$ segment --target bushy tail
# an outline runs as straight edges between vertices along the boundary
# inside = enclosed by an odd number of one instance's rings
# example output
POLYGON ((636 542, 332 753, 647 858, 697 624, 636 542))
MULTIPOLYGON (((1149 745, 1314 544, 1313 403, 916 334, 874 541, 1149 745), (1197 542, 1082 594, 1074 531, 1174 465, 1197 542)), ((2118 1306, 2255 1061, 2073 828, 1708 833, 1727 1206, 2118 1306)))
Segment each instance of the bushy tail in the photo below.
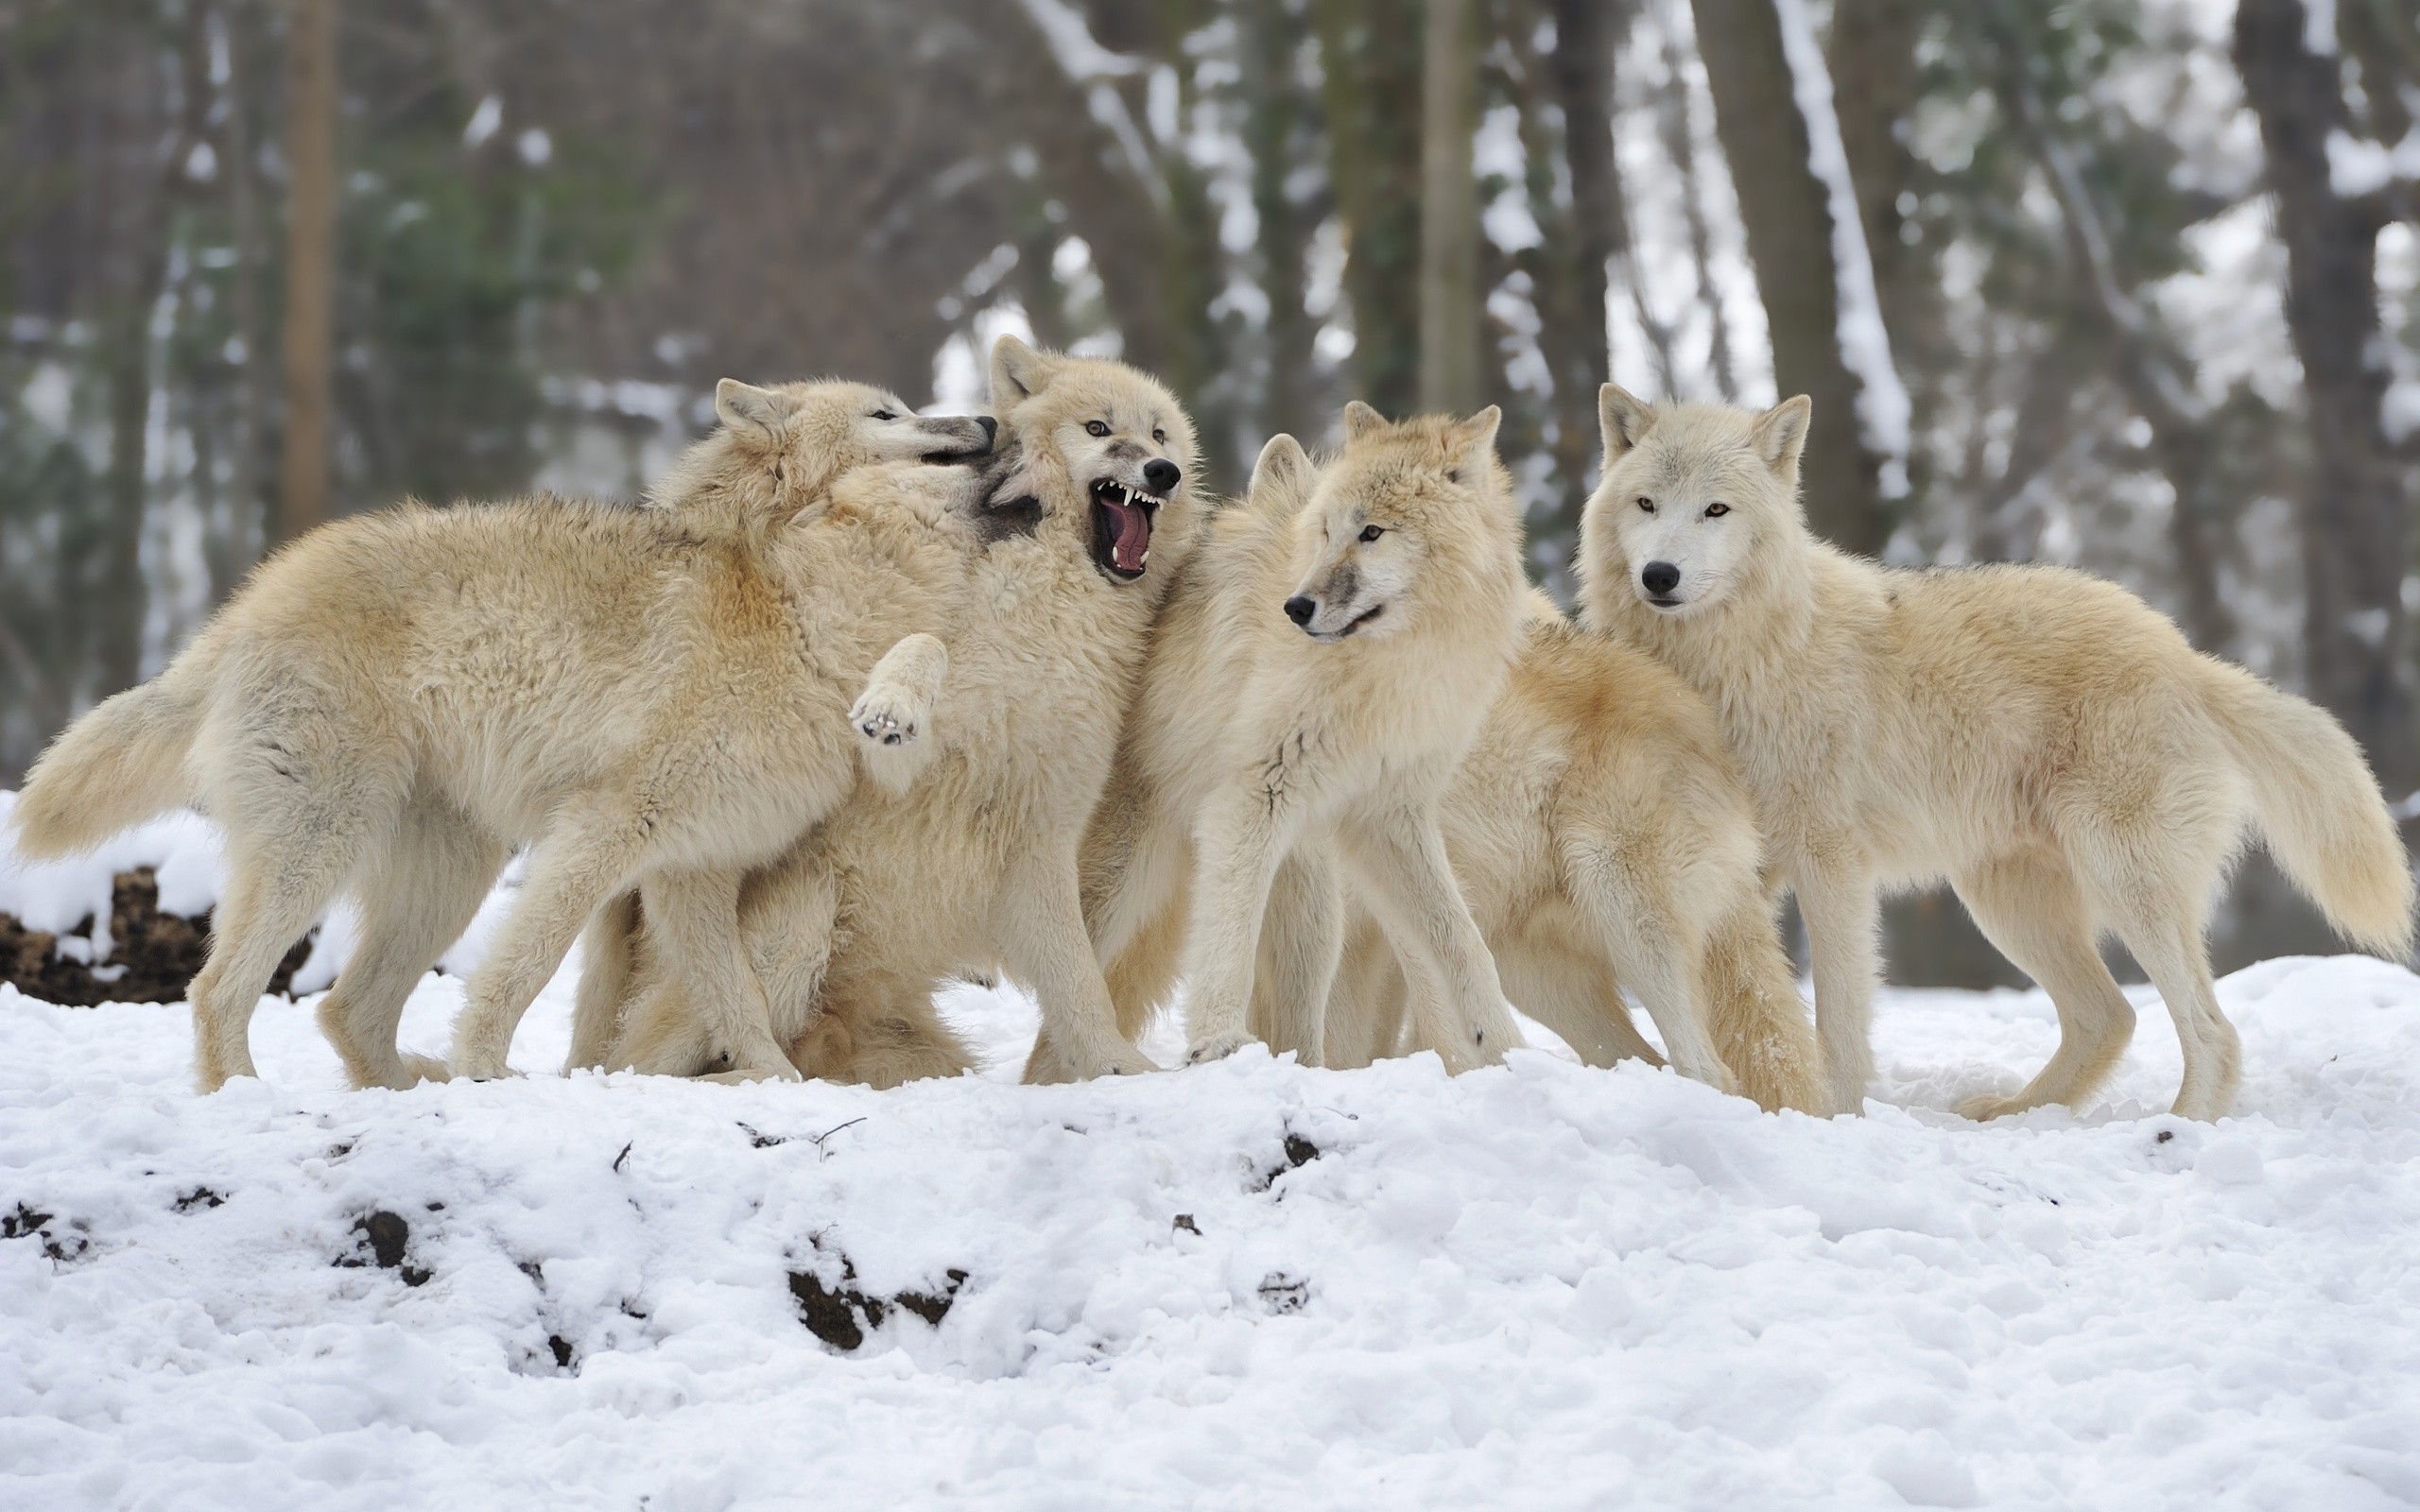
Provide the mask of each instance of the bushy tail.
POLYGON ((1740 1091, 1769 1112, 1784 1108, 1823 1115, 1858 1109, 1831 1108, 1815 1039, 1768 904, 1760 897, 1733 906, 1709 931, 1699 986, 1716 1050, 1738 1080, 1740 1091))
POLYGON ((191 799, 183 760, 195 740, 206 699, 213 659, 206 646, 195 646, 150 681, 104 700, 56 738, 30 769, 11 815, 16 849, 30 860, 51 860, 87 850, 113 835, 191 799))
POLYGON ((2360 747, 2330 713, 2236 668, 2218 665, 2206 704, 2229 734, 2254 792, 2256 816, 2269 850, 2297 887, 2320 908, 2339 934, 2365 949, 2396 961, 2409 957, 2413 942, 2414 880, 2410 857, 2360 747))

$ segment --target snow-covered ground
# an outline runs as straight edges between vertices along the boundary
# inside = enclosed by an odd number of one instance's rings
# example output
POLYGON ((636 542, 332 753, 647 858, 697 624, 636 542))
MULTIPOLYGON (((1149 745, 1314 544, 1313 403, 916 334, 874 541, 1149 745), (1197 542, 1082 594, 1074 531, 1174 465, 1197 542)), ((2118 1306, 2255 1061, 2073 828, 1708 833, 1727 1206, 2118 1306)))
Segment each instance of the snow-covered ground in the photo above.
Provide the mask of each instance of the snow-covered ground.
MULTIPOLYGON (((2166 1117, 2179 1061, 2156 999, 2111 1091, 2093 1107, 1975 1127, 1945 1111, 1959 1095, 2029 1073, 2056 1039, 2040 995, 1892 992, 1879 1009, 1879 1096, 1862 1121, 1773 1117, 1662 1072, 1586 1070, 1546 1049, 1455 1080, 1426 1056, 1353 1074, 1305 1070, 1257 1052, 1187 1072, 1057 1089, 1012 1083, 1032 1011, 1017 994, 960 988, 946 1003, 998 1070, 890 1091, 553 1074, 568 1034, 569 971, 530 1013, 510 1083, 348 1092, 303 1005, 266 1001, 253 1029, 265 1080, 195 1097, 183 1008, 59 1008, 0 991, 0 1507, 1203 1508, 2028 1506, 2359 1508, 2420 1504, 2420 979, 2380 962, 2274 960, 2222 985, 2249 1065, 2239 1116, 2211 1127, 2166 1117)), ((405 1042, 441 1049, 460 985, 432 975, 413 999, 405 1042)))

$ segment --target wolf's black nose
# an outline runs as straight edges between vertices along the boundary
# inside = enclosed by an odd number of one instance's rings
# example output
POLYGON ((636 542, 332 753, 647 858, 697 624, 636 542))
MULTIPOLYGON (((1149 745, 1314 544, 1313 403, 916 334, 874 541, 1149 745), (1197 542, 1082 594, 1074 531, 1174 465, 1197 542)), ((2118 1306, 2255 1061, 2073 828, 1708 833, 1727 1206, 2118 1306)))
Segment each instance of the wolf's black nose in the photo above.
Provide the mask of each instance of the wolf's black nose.
POLYGON ((976 417, 977 422, 982 430, 988 446, 995 442, 998 424, 996 419, 987 416, 976 417))
POLYGON ((1641 584, 1649 593, 1659 595, 1668 595, 1678 585, 1681 576, 1680 570, 1673 564, 1661 561, 1653 561, 1647 564, 1641 571, 1641 584))
POLYGON ((1172 461, 1155 458, 1144 466, 1143 474, 1148 488, 1155 493, 1166 494, 1177 485, 1182 476, 1181 469, 1172 461))
POLYGON ((1286 601, 1284 608, 1288 618, 1298 626, 1305 626, 1316 610, 1316 602, 1305 596, 1296 595, 1286 601))

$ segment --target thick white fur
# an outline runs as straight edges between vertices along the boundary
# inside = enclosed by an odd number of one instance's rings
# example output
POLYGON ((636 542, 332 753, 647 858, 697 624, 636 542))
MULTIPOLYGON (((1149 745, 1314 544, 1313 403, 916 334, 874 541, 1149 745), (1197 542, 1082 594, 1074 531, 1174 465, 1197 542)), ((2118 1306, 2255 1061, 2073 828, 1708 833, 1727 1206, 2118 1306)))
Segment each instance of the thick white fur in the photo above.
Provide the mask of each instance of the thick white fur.
POLYGON ((1979 1119, 2089 1095, 2129 1042, 2135 1016, 2096 951, 2100 935, 2114 931, 2153 979, 2177 1025, 2186 1063, 2175 1112, 2209 1120, 2229 1111, 2240 1078, 2238 1037, 2217 1005, 2203 935, 2209 900, 2251 827, 2340 932, 2367 948, 2400 956, 2411 950, 2413 886, 2408 858, 2358 747, 2327 713, 2189 645, 2169 621, 2115 584, 2040 565, 1897 572, 1839 552, 1809 535, 1797 501, 1798 462, 1810 406, 1803 396, 1759 415, 1689 404, 1658 410, 1608 385, 1599 402, 1608 465, 1583 517, 1581 571, 1585 619, 1654 653, 1714 703, 1757 803, 1769 867, 1797 893, 1812 944, 1819 1035, 1839 1102, 1859 1107, 1872 1069, 1868 1026, 1876 974, 1877 891, 1948 878, 1988 937, 2053 996, 2063 1024, 2061 1048, 2022 1091, 1974 1096, 1961 1109, 1979 1119), (1668 593, 1651 593, 1643 575, 1656 561, 1678 570, 1668 593))
POLYGON ((349 891, 360 907, 362 939, 319 1012, 355 1085, 405 1086, 447 1068, 397 1051, 393 1034, 407 990, 470 919, 515 842, 535 842, 528 880, 470 989, 456 1033, 455 1071, 499 1076, 515 1022, 593 911, 614 894, 639 885, 718 1008, 717 1035, 745 1061, 778 1057, 735 938, 735 869, 765 859, 839 803, 857 782, 856 742, 844 714, 883 650, 951 611, 977 544, 952 506, 982 485, 973 472, 880 459, 989 445, 975 421, 873 421, 889 396, 856 385, 725 387, 725 426, 686 455, 654 508, 599 507, 547 498, 438 510, 408 505, 320 527, 269 559, 160 678, 105 702, 61 735, 30 774, 15 815, 20 847, 35 856, 72 852, 169 805, 195 802, 226 829, 229 876, 209 959, 194 985, 198 1082, 205 1092, 252 1069, 248 1022, 277 962, 334 895, 349 891))
POLYGON ((1517 638, 1523 593, 1518 509, 1493 447, 1497 411, 1461 421, 1436 416, 1393 425, 1357 403, 1347 408, 1343 455, 1318 472, 1289 436, 1264 448, 1245 505, 1218 515, 1163 613, 1142 693, 1129 717, 1116 777, 1085 841, 1086 918, 1119 987, 1130 1030, 1150 1005, 1128 953, 1163 960, 1182 927, 1190 1059, 1222 1057, 1249 1039, 1257 958, 1271 951, 1292 962, 1298 987, 1277 1011, 1315 1026, 1338 956, 1337 908, 1321 905, 1323 858, 1340 857, 1423 982, 1424 1036, 1457 1069, 1494 1060, 1520 1043, 1484 943, 1456 885, 1437 823, 1437 805, 1505 677, 1517 638), (1309 601, 1301 624, 1288 623, 1290 598, 1309 601))
MULTIPOLYGON (((930 1008, 932 990, 948 977, 1002 968, 1036 991, 1051 1053, 1036 1064, 1056 1080, 1152 1069, 1118 1028, 1079 904, 1076 850, 1086 818, 1109 778, 1118 731, 1163 593, 1183 563, 1196 525, 1191 483, 1179 482, 1156 511, 1146 569, 1139 580, 1115 581, 1097 560, 1092 488, 1104 480, 1148 491, 1153 463, 1197 471, 1193 430, 1182 408, 1160 384, 1118 363, 1060 357, 1003 337, 994 352, 992 382, 1004 455, 1020 457, 1013 485, 997 490, 982 519, 988 539, 945 640, 948 675, 925 768, 907 797, 870 783, 818 831, 749 879, 739 901, 742 937, 768 992, 775 1035, 805 1074, 882 1084, 965 1070, 972 1058, 930 1008)), ((672 1074, 713 1072, 720 1063, 702 1015, 659 966, 654 929, 625 905, 592 932, 572 1060, 672 1074)))
MULTIPOLYGON (((1763 885, 1754 810, 1712 710, 1673 673, 1638 649, 1568 624, 1543 595, 1533 595, 1519 657, 1442 805, 1442 828, 1456 877, 1493 954, 1511 1002, 1557 1031, 1592 1065, 1652 1054, 1634 1030, 1618 987, 1629 984, 1653 1017, 1675 1065, 1688 1075, 1746 1093, 1766 1108, 1832 1111, 1809 1027, 1763 885)), ((1328 1066, 1363 1064, 1398 1044, 1407 985, 1372 918, 1353 921, 1317 1052, 1328 1066)))

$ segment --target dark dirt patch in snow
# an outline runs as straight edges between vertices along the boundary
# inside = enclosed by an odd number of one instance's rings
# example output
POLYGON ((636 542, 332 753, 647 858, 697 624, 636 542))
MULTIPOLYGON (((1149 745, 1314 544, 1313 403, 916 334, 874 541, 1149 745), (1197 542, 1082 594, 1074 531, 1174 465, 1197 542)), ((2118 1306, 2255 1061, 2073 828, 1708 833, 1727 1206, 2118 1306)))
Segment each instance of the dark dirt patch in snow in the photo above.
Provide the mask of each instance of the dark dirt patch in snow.
POLYGON ((904 1311, 919 1317, 930 1326, 938 1327, 947 1314, 969 1273, 955 1267, 945 1273, 946 1285, 937 1292, 904 1291, 887 1297, 869 1294, 856 1286, 854 1265, 843 1259, 841 1281, 836 1286, 828 1285, 814 1271, 792 1271, 787 1285, 798 1302, 801 1316, 808 1331, 835 1349, 851 1352, 862 1346, 868 1330, 878 1328, 892 1310, 904 1311))
MULTIPOLYGON (((175 1003, 186 1000, 190 982, 207 956, 211 916, 189 917, 161 912, 155 869, 145 867, 115 874, 112 891, 111 954, 96 964, 60 951, 60 937, 43 931, 27 929, 14 916, 0 911, 0 980, 44 1003, 91 1007, 103 1003, 175 1003)), ((289 950, 270 982, 268 992, 289 997, 292 978, 310 954, 310 936, 289 950)), ((90 942, 95 921, 88 916, 68 936, 90 942)))

